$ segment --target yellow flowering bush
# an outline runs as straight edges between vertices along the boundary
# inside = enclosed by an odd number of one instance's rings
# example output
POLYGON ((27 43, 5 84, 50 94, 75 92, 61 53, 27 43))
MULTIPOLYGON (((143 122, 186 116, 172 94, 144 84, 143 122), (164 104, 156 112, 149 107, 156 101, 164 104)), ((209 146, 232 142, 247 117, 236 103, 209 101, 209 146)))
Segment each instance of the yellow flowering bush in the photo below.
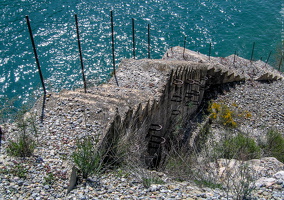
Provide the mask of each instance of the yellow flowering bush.
POLYGON ((237 104, 235 103, 232 104, 232 108, 222 103, 213 102, 209 105, 208 112, 209 110, 209 115, 212 120, 217 120, 215 121, 227 127, 231 127, 233 128, 237 127, 238 123, 236 122, 240 119, 244 119, 243 118, 247 119, 251 117, 251 113, 247 111, 240 111, 237 104))
POLYGON ((213 102, 209 107, 210 117, 212 119, 217 119, 218 112, 219 114, 221 110, 221 105, 217 103, 213 102))

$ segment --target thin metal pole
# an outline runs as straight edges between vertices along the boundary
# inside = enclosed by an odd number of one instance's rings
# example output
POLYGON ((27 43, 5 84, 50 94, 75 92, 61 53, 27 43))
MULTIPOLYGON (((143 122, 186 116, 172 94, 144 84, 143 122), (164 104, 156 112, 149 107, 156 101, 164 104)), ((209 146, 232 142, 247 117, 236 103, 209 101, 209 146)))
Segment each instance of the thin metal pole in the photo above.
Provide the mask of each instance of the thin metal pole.
POLYGON ((252 62, 254 53, 255 43, 254 41, 252 49, 250 62, 252 62))
POLYGON ((113 17, 113 12, 112 10, 110 14, 111 16, 111 24, 112 40, 112 47, 113 63, 113 72, 117 86, 119 86, 118 83, 116 75, 115 63, 115 59, 114 44, 114 32, 113 17))
POLYGON ((266 61, 265 65, 265 67, 267 63, 268 63, 270 56, 272 52, 271 50, 269 54, 269 55, 266 61))
POLYGON ((280 62, 278 67, 278 71, 280 71, 280 69, 282 62, 283 56, 281 56, 280 62))
POLYGON ((185 55, 184 57, 185 52, 186 42, 186 35, 184 39, 184 44, 183 55, 184 61, 185 59, 185 55))
POLYGON ((234 59, 233 63, 235 63, 235 62, 236 50, 234 54, 234 59))
POLYGON ((30 21, 28 16, 26 16, 26 19, 29 31, 30 36, 32 43, 34 53, 38 69, 42 85, 44 93, 44 96, 46 96, 46 90, 43 77, 39 61, 37 53, 35 44, 33 36, 32 31, 30 24, 30 21))
POLYGON ((84 87, 84 91, 86 94, 87 90, 86 81, 84 73, 84 67, 82 54, 80 40, 79 32, 78 21, 77 14, 75 14, 76 29, 77 33, 78 46, 80 59, 81 65, 81 70, 83 79, 84 87))
POLYGON ((134 22, 134 18, 132 18, 132 32, 133 46, 133 57, 135 60, 135 31, 134 22))
POLYGON ((150 24, 148 24, 148 57, 150 60, 150 24))
POLYGON ((3 135, 2 130, 0 125, 0 149, 1 151, 2 138, 3 135))
POLYGON ((209 52, 209 59, 210 61, 211 53, 211 46, 212 46, 210 41, 209 52))

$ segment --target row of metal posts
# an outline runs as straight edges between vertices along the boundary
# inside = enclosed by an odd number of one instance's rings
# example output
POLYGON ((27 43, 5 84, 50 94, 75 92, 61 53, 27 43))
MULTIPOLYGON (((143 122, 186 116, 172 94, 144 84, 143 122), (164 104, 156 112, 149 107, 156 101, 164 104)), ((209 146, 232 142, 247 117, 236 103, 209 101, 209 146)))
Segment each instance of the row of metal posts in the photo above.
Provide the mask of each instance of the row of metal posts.
MULTIPOLYGON (((30 17, 26 16, 26 19, 32 44, 34 53, 41 81, 44 93, 44 96, 46 96, 46 90, 42 73, 39 61, 33 36, 29 18, 30 17)), ((76 14, 75 15, 76 31, 77 35, 78 47, 81 66, 81 70, 83 81, 84 87, 84 91, 86 94, 87 90, 86 80, 84 72, 84 66, 82 53, 80 39, 79 29, 78 22, 78 18, 76 14)), ((115 79, 117 86, 119 86, 118 83, 116 75, 115 59, 114 34, 113 14, 113 11, 110 12, 111 22, 111 31, 112 45, 113 71, 115 79)), ((135 33, 134 20, 132 17, 132 26, 133 46, 133 57, 135 60, 135 33)), ((148 24, 148 57, 150 60, 150 24, 148 24)))
MULTIPOLYGON (((42 73, 37 53, 35 43, 33 37, 32 30, 30 24, 29 18, 27 15, 26 18, 32 44, 35 57, 43 89, 44 95, 45 97, 46 95, 46 90, 42 73)), ((77 15, 75 13, 75 19, 77 36, 79 53, 80 60, 81 66, 81 70, 84 86, 84 92, 86 93, 87 91, 86 78, 85 79, 84 68, 83 59, 80 41, 80 39, 78 21, 77 15)), ((111 22, 111 28, 112 48, 113 68, 113 72, 114 76, 117 86, 119 86, 118 83, 116 75, 115 57, 114 36, 113 12, 113 11, 110 12, 111 22)), ((132 33, 133 53, 133 57, 135 60, 136 56, 136 52, 135 31, 135 23, 133 17, 132 19, 132 33)), ((148 57, 150 60, 150 24, 148 24, 148 57)), ((251 63, 253 60, 255 45, 255 41, 253 44, 250 61, 251 63)), ((209 46, 209 50, 208 55, 210 61, 211 55, 211 53, 212 45, 210 42, 209 46)), ((183 58, 185 59, 184 53, 185 55, 186 40, 186 36, 184 39, 184 45, 183 58)), ((279 64, 278 69, 280 72, 281 63, 282 65, 283 55, 280 59, 280 63, 279 64)), ((266 62, 265 66, 268 62, 272 51, 270 51, 269 55, 266 61, 266 62)), ((235 62, 235 57, 237 54, 235 50, 234 57, 234 64, 235 62)))
MULTIPOLYGON (((254 61, 253 60, 255 46, 255 42, 253 42, 253 45, 251 55, 250 62, 254 61)), ((209 45, 209 49, 208 54, 209 60, 210 62, 211 54, 212 45, 210 41, 209 45)), ((186 36, 184 39, 184 44, 183 57, 185 60, 185 54, 186 40, 186 36)), ((281 56, 278 68, 278 71, 280 71, 281 63, 282 65, 283 56, 281 56)), ((267 59, 265 63, 265 67, 268 62, 270 57, 270 56, 272 52, 271 50, 270 52, 267 59)), ((233 63, 235 63, 235 57, 237 54, 236 50, 234 53, 234 59, 233 63)), ((262 58, 261 59, 262 61, 262 58)))

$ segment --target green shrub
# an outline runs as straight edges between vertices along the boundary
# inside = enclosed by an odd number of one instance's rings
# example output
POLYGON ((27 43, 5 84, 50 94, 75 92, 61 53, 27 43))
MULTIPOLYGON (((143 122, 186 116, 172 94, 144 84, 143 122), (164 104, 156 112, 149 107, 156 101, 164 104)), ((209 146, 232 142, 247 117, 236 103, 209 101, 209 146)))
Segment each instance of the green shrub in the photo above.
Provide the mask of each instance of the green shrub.
POLYGON ((191 168, 192 161, 192 157, 190 153, 185 151, 184 149, 175 149, 168 153, 167 158, 164 164, 164 166, 161 166, 168 174, 176 180, 180 181, 184 181, 188 179, 189 175, 192 173, 191 168))
POLYGON ((19 138, 15 141, 9 141, 7 148, 7 151, 8 155, 13 156, 23 157, 27 157, 32 156, 34 150, 36 145, 35 144, 34 140, 31 137, 31 136, 25 134, 21 134, 17 137, 19 138))
POLYGON ((32 135, 36 135, 36 137, 38 133, 37 129, 35 116, 31 116, 28 112, 26 116, 25 117, 26 111, 27 110, 23 109, 17 113, 16 123, 18 131, 16 135, 15 134, 15 139, 13 140, 8 141, 7 151, 8 155, 22 157, 27 157, 32 156, 34 150, 36 146, 36 143, 33 138, 32 135))
POLYGON ((20 165, 16 165, 15 168, 10 172, 12 173, 20 178, 26 178, 27 176, 28 171, 23 165, 19 164, 20 165))
POLYGON ((161 185, 166 183, 162 180, 162 179, 154 177, 142 177, 142 183, 145 188, 149 188, 152 184, 159 184, 161 185))
POLYGON ((252 138, 245 137, 243 134, 239 133, 237 136, 227 139, 221 142, 221 145, 217 146, 217 150, 223 158, 230 159, 247 160, 251 159, 260 158, 261 149, 260 148, 252 138))
POLYGON ((11 174, 20 178, 24 178, 24 180, 27 176, 28 171, 25 166, 20 163, 21 164, 18 164, 10 168, 5 168, 7 167, 0 169, 0 174, 11 174))
POLYGON ((87 178, 88 176, 93 174, 97 175, 101 173, 103 168, 104 154, 101 152, 95 149, 93 139, 90 137, 86 137, 81 140, 82 141, 78 140, 77 143, 77 149, 74 153, 73 151, 72 157, 74 162, 82 173, 83 174, 83 178, 87 178))
POLYGON ((204 186, 210 188, 216 189, 217 188, 222 189, 222 185, 220 184, 209 181, 203 180, 194 180, 194 181, 197 185, 204 186))
POLYGON ((55 182, 55 178, 53 174, 52 173, 48 173, 47 176, 44 177, 44 183, 42 184, 47 185, 51 185, 55 182))
POLYGON ((266 136, 266 143, 263 148, 266 156, 271 156, 277 158, 280 162, 284 162, 284 137, 278 132, 274 130, 269 130, 266 136))

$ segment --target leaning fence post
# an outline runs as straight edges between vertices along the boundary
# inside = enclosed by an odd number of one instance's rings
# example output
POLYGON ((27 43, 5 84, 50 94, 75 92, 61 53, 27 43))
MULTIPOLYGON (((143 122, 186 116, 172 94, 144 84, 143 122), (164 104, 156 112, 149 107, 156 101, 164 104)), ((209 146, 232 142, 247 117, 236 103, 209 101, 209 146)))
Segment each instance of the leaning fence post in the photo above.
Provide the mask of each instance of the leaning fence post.
POLYGON ((36 49, 36 48, 33 36, 32 31, 30 24, 30 21, 28 16, 26 16, 26 19, 28 27, 31 40, 32 44, 35 57, 39 73, 43 89, 44 93, 44 96, 46 96, 46 91, 43 77, 39 61, 38 56, 36 49))
POLYGON ((113 12, 112 10, 110 14, 111 16, 111 25, 112 41, 112 47, 113 63, 113 72, 117 86, 119 86, 118 83, 116 75, 115 63, 115 59, 114 46, 114 32, 113 17, 113 12))
POLYGON ((148 57, 150 60, 150 24, 148 24, 148 57))
POLYGON ((77 14, 75 14, 75 16, 76 30, 77 34, 78 46, 80 59, 81 65, 81 70, 83 79, 84 87, 84 91, 86 94, 87 90, 86 81, 84 73, 84 68, 82 54, 80 41, 79 30, 78 23, 77 14))
POLYGON ((133 46, 133 56, 135 60, 135 31, 134 22, 134 18, 132 18, 132 32, 133 46))

